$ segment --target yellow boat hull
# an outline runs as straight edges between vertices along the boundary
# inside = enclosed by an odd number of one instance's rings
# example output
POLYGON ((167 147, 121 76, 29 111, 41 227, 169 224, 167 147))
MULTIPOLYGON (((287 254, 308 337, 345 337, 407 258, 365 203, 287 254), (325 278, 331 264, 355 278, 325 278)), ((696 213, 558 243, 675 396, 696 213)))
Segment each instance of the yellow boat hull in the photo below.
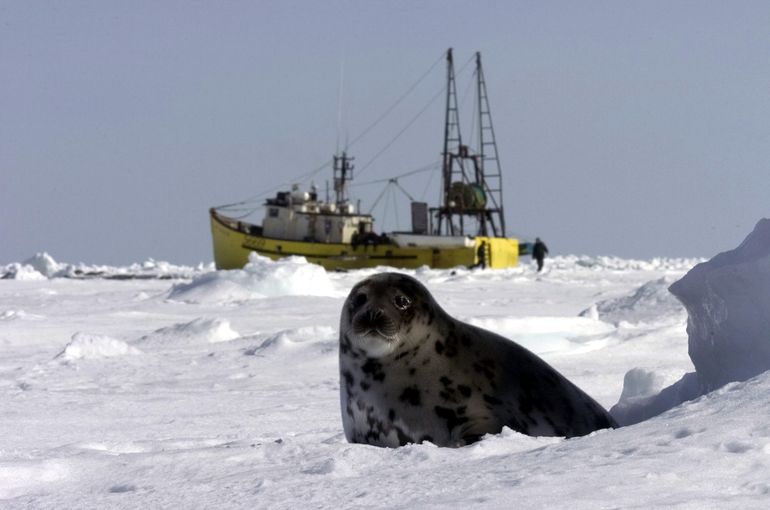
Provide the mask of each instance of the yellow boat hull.
POLYGON ((305 257, 309 262, 320 265, 328 270, 344 270, 387 266, 412 269, 424 266, 435 268, 449 268, 477 264, 477 248, 482 242, 486 243, 486 255, 487 267, 502 268, 517 266, 519 247, 517 239, 510 238, 476 237, 473 247, 400 247, 393 244, 361 245, 354 247, 348 244, 294 241, 270 238, 250 233, 250 225, 219 215, 212 210, 210 214, 215 264, 218 269, 241 269, 248 261, 248 255, 252 251, 275 260, 292 255, 305 257))

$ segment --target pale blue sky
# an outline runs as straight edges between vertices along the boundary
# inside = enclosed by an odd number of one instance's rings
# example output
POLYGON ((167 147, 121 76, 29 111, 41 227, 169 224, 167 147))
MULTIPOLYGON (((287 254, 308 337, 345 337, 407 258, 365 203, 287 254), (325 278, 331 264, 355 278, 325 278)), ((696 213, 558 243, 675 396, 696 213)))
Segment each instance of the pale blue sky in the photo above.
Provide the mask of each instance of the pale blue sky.
MULTIPOLYGON (((709 256, 737 245, 768 210, 770 183, 770 2, 647 1, 643 2, 298 1, 292 2, 0 1, 0 264, 20 260, 44 250, 60 261, 121 264, 153 258, 186 264, 212 260, 207 207, 247 198, 315 168, 331 157, 336 147, 340 68, 344 66, 343 111, 345 133, 353 140, 452 46, 459 66, 481 50, 504 173, 508 234, 543 237, 553 253, 598 254, 643 258, 655 256, 709 256)), ((357 177, 358 182, 397 175, 440 159, 443 113, 440 99, 389 150, 357 177)), ((443 87, 444 67, 440 63, 402 106, 350 149, 360 169, 443 87)), ((424 196, 427 174, 400 181, 417 196, 424 196)), ((382 188, 362 185, 352 190, 369 206, 382 188)), ((395 228, 393 206, 374 212, 379 225, 395 228)), ((438 176, 424 198, 436 202, 438 176)), ((471 74, 458 77, 458 91, 463 95, 471 74)), ((321 190, 329 172, 315 178, 321 190)), ((400 228, 408 227, 402 210, 400 228)))

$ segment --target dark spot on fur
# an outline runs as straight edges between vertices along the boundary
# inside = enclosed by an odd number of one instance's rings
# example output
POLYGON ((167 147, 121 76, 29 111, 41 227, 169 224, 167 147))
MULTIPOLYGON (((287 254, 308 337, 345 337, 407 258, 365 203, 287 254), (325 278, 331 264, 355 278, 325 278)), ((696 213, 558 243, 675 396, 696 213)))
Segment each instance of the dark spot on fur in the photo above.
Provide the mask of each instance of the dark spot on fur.
POLYGON ((476 372, 482 374, 491 382, 494 388, 494 372, 487 367, 477 362, 473 364, 473 367, 476 372))
POLYGON ((360 384, 361 389, 365 391, 367 391, 371 388, 370 384, 364 381, 361 381, 360 384))
POLYGON ((458 341, 457 336, 453 330, 445 336, 443 345, 444 349, 444 355, 448 357, 453 357, 457 355, 458 351, 458 341))
POLYGON ((419 389, 413 385, 409 387, 405 388, 399 398, 400 401, 408 403, 414 406, 419 406, 421 403, 421 394, 419 389))
POLYGON ((452 384, 452 380, 446 376, 442 376, 439 380, 445 387, 449 386, 452 384))
POLYGON ((435 406, 434 409, 435 412, 438 417, 446 420, 448 430, 451 435, 451 432, 454 428, 467 422, 468 421, 468 417, 459 417, 455 411, 451 409, 439 406, 435 406))
POLYGON ((385 377, 385 373, 381 363, 372 358, 368 358, 365 364, 361 367, 363 372, 372 378, 376 381, 383 381, 385 377))
POLYGON ((436 341, 435 344, 435 349, 437 353, 438 354, 442 354, 444 350, 444 344, 440 341, 436 341))
POLYGON ((409 375, 411 376, 415 375, 416 371, 416 369, 414 368, 410 368, 409 371, 409 375))
POLYGON ((395 419, 395 411, 392 409, 390 409, 388 415, 389 420, 394 421, 395 419))
POLYGON ((395 360, 399 360, 403 358, 409 354, 409 351, 404 351, 400 353, 395 357, 395 360))
POLYGON ((457 388, 461 395, 467 398, 470 397, 470 396, 472 392, 471 388, 465 385, 458 385, 457 388))
POLYGON ((342 372, 343 379, 344 378, 345 379, 345 383, 349 390, 355 383, 355 379, 353 375, 348 371, 346 370, 342 372))
POLYGON ((404 433, 404 431, 399 427, 394 426, 393 429, 394 428, 399 438, 399 441, 400 445, 404 445, 413 442, 413 440, 411 437, 404 433))

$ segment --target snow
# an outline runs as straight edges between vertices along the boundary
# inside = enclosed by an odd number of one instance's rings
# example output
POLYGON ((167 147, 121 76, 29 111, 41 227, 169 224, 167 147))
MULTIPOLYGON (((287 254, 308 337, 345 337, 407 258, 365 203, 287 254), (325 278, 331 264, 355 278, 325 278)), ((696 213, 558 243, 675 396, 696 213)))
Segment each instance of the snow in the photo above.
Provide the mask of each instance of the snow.
POLYGON ((579 256, 549 258, 541 275, 529 264, 506 270, 407 270, 425 283, 448 313, 512 338, 536 352, 607 408, 619 402, 638 410, 632 403, 654 398, 678 405, 633 425, 573 439, 528 437, 508 430, 455 450, 426 444, 387 449, 347 443, 341 429, 336 337, 341 305, 352 285, 375 270, 329 273, 298 259, 275 263, 255 257, 243 271, 215 271, 205 264, 194 269, 154 262, 123 267, 56 265, 10 264, 0 269, 7 276, 9 268, 28 267, 41 276, 35 280, 8 276, 0 284, 0 507, 5 508, 532 508, 765 508, 770 498, 770 374, 764 373, 688 400, 680 397, 693 388, 684 308, 662 290, 701 261, 668 259, 645 261, 579 256))
POLYGON ((197 267, 180 266, 161 261, 150 259, 142 263, 123 267, 96 265, 59 263, 52 256, 45 252, 41 252, 20 263, 13 263, 0 267, 0 279, 8 279, 27 280, 32 279, 41 280, 49 278, 76 278, 80 279, 95 278, 103 278, 120 280, 127 279, 156 279, 189 278, 199 273, 213 271, 214 264, 201 264, 197 267))
POLYGON ((73 335, 71 340, 57 357, 66 361, 99 359, 120 356, 141 354, 140 350, 120 340, 106 336, 98 335, 92 335, 79 332, 73 335))
POLYGON ((309 263, 302 257, 288 257, 274 262, 267 258, 252 252, 246 265, 242 270, 211 272, 196 276, 192 282, 176 284, 171 290, 169 299, 190 303, 205 304, 238 304, 247 300, 281 296, 303 295, 320 296, 340 296, 333 287, 328 275, 322 267, 309 263))
POLYGON ((240 337, 239 333, 232 329, 228 319, 199 317, 189 322, 175 324, 168 327, 161 328, 139 339, 138 343, 144 344, 153 343, 159 344, 178 343, 185 344, 226 342, 240 337))

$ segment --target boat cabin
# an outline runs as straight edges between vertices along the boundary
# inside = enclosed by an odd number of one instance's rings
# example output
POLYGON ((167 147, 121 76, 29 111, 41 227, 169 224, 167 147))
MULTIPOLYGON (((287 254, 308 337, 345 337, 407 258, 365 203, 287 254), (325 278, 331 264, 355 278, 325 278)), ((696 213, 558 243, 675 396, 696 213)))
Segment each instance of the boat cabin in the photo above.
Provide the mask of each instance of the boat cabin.
POLYGON ((370 214, 356 214, 356 207, 350 203, 337 203, 318 200, 317 193, 313 187, 309 192, 300 190, 295 184, 291 192, 278 192, 275 197, 267 200, 265 206, 265 216, 262 224, 264 236, 271 238, 310 242, 335 243, 355 243, 355 239, 364 238, 373 233, 373 220, 370 214))

